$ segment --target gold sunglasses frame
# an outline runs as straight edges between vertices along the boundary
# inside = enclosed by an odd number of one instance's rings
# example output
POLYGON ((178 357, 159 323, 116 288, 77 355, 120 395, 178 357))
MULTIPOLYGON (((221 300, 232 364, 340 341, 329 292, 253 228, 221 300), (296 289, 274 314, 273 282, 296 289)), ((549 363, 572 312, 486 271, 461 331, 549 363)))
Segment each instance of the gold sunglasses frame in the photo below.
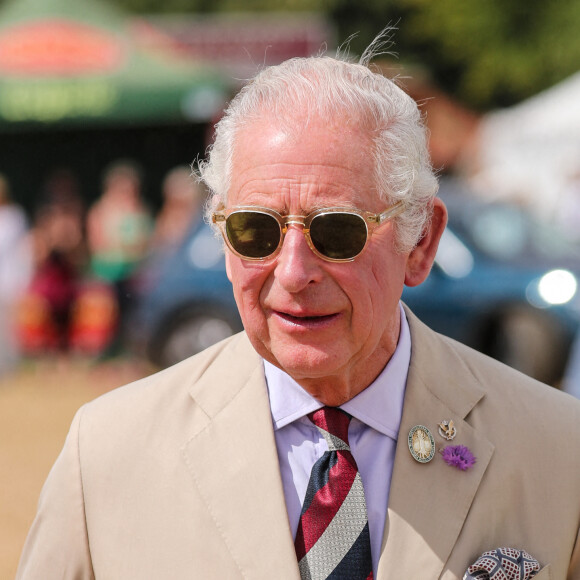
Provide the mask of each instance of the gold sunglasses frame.
POLYGON ((226 210, 218 210, 212 214, 212 223, 218 226, 227 246, 236 256, 248 261, 265 261, 273 258, 280 252, 289 225, 300 225, 309 247, 319 258, 331 262, 351 262, 364 251, 374 230, 400 214, 406 209, 404 201, 400 200, 382 212, 377 214, 367 211, 352 208, 336 207, 323 208, 316 210, 305 216, 301 215, 283 215, 269 208, 258 206, 236 206, 226 210), (365 225, 367 233, 365 243, 361 251, 351 258, 332 258, 324 255, 315 248, 310 235, 310 226, 314 218, 332 213, 340 213, 360 216, 365 225), (232 214, 249 211, 269 215, 277 221, 280 229, 280 239, 277 247, 267 257, 250 257, 240 254, 232 245, 227 234, 226 221, 232 214))

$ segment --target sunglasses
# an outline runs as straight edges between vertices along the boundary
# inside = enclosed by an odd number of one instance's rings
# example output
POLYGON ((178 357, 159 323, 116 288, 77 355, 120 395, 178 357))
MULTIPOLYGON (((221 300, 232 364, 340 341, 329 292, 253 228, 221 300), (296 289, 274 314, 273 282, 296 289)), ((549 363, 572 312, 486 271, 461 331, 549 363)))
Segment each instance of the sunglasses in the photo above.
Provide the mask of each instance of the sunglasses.
POLYGON ((319 209, 305 216, 295 215, 282 215, 272 209, 254 206, 242 206, 215 212, 212 216, 212 222, 219 226, 225 241, 230 250, 244 260, 264 260, 275 256, 280 250, 289 225, 301 225, 309 247, 319 257, 327 261, 336 262, 352 261, 363 251, 372 233, 375 229, 404 211, 405 205, 403 201, 399 201, 380 214, 353 209, 331 207, 319 209))

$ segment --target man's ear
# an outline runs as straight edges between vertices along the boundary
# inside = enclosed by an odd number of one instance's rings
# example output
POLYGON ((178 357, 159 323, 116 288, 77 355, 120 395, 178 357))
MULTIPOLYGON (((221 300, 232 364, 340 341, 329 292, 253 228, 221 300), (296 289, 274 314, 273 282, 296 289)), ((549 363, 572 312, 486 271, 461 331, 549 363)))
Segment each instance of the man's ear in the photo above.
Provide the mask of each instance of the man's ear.
POLYGON ((407 259, 405 278, 405 285, 410 286, 416 286, 422 283, 427 277, 430 271, 435 258, 439 242, 447 223, 447 211, 445 205, 438 197, 433 200, 433 208, 432 217, 425 230, 421 239, 417 245, 410 253, 407 259))

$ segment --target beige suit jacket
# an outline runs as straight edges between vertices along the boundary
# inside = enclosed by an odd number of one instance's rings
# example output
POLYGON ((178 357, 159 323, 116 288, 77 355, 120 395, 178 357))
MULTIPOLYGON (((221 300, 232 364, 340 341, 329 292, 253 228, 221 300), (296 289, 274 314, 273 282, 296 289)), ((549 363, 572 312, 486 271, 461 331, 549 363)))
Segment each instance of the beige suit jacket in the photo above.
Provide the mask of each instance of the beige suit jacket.
MULTIPOLYGON (((64 448, 43 489, 38 512, 23 553, 17 578, 38 580, 89 579, 107 580, 270 579, 297 580, 299 576, 288 523, 262 364, 243 333, 169 369, 103 396, 82 408, 74 420, 64 448)), ((503 546, 525 549, 543 564, 537 580, 580 579, 580 401, 544 386, 430 330, 408 313, 412 337, 412 355, 377 579, 382 580, 459 579, 483 551, 503 546), (407 433, 416 424, 430 428, 440 449, 445 442, 437 434, 437 424, 452 418, 458 430, 454 444, 466 444, 478 458, 475 466, 465 473, 446 465, 438 453, 428 465, 415 462, 408 449, 407 433)))

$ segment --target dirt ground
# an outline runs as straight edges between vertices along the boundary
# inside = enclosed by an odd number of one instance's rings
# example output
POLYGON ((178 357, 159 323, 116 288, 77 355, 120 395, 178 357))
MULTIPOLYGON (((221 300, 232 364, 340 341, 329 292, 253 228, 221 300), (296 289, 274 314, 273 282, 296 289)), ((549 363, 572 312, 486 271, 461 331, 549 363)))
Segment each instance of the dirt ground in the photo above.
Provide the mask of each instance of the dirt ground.
POLYGON ((151 373, 152 369, 141 363, 124 359, 96 365, 88 362, 64 360, 37 361, 23 365, 15 372, 0 378, 0 579, 14 578, 21 550, 31 523, 34 517, 39 494, 43 483, 62 446, 74 413, 84 403, 116 387, 151 373))

